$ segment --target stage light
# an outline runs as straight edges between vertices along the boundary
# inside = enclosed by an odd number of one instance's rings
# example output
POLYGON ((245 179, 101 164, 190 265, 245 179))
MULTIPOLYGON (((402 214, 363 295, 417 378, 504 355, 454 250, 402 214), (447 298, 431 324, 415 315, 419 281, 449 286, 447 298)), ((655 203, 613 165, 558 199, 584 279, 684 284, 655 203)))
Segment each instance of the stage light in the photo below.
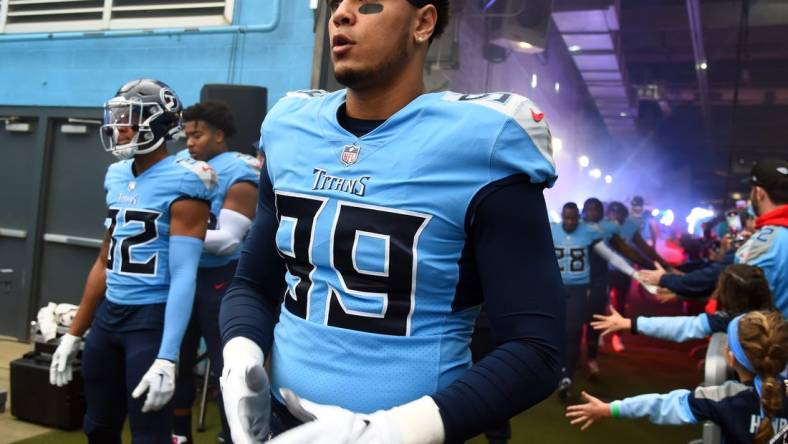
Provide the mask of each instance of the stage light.
POLYGON ((533 74, 532 76, 531 83, 531 87, 536 89, 538 82, 537 74, 533 74))
POLYGON ((556 93, 559 93, 560 89, 560 84, 559 82, 555 82, 554 88, 556 93))
POLYGON ((584 155, 583 155, 579 157, 578 160, 579 163, 582 168, 588 167, 590 164, 590 160, 588 156, 584 155))
POLYGON ((708 67, 708 66, 707 62, 704 61, 699 64, 699 68, 702 70, 706 70, 708 67))
POLYGON ((578 45, 572 45, 567 49, 571 52, 579 52, 582 48, 578 45))
POLYGON ((623 118, 623 117, 627 117, 627 113, 625 112, 620 112, 619 116, 623 118))
POLYGON ((695 234, 695 230, 699 223, 714 216, 714 212, 705 208, 700 207, 696 207, 691 210, 689 215, 685 219, 688 225, 688 234, 695 234))
POLYGON ((553 137, 552 140, 552 145, 553 155, 554 157, 558 157, 558 156, 561 151, 563 147, 563 144, 561 139, 557 137, 553 137))
POLYGON ((659 221, 662 224, 667 226, 671 226, 675 219, 675 216, 671 209, 667 209, 669 210, 665 210, 662 216, 659 221))
POLYGON ((651 211, 651 215, 654 217, 656 217, 658 216, 660 212, 659 209, 656 208, 651 211))
POLYGON ((613 179, 611 175, 606 175, 604 181, 608 184, 612 184, 613 179))
POLYGON ((589 171, 589 175, 595 179, 599 179, 602 175, 602 171, 600 169, 596 168, 589 171))

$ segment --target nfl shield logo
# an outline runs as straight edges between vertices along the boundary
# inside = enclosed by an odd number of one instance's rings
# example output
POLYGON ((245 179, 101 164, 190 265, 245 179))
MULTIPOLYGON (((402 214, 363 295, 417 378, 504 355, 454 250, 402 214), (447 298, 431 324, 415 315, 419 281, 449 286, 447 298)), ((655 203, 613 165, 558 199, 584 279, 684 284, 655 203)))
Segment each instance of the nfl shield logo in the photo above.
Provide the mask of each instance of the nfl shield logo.
POLYGON ((351 145, 346 145, 343 150, 341 156, 341 161, 345 166, 349 166, 357 162, 360 150, 360 148, 355 144, 351 145))

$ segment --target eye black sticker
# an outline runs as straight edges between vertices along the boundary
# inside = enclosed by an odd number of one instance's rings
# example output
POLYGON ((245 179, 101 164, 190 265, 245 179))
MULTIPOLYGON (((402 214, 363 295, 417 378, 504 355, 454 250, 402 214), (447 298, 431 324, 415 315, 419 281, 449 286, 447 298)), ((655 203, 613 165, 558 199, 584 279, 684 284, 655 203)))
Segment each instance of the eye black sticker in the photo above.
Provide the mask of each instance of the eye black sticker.
POLYGON ((383 11, 384 7, 382 4, 376 3, 364 3, 359 8, 359 12, 366 15, 377 14, 383 11))

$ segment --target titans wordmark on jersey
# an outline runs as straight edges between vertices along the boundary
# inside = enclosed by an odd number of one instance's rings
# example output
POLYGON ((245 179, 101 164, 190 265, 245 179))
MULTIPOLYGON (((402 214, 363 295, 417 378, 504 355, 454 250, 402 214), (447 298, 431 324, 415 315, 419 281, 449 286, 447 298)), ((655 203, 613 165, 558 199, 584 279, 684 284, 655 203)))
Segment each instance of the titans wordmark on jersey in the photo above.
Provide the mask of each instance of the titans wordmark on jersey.
POLYGON ((457 290, 461 275, 476 273, 460 259, 465 245, 471 202, 489 184, 512 177, 550 186, 556 178, 551 154, 549 129, 541 111, 525 97, 504 93, 471 96, 448 92, 421 95, 363 138, 356 137, 337 124, 337 110, 345 102, 345 92, 306 91, 289 94, 272 109, 262 127, 262 145, 266 155, 266 169, 274 190, 279 227, 275 238, 279 252, 286 261, 288 289, 275 335, 272 359, 272 381, 276 395, 279 387, 287 387, 312 401, 337 403, 357 411, 373 411, 430 394, 454 380, 470 363, 468 343, 478 309, 480 288, 470 295, 457 290))
POLYGON ((168 156, 140 174, 135 176, 132 170, 133 160, 125 160, 111 164, 105 177, 105 189, 108 214, 105 224, 111 236, 107 261, 107 285, 106 298, 115 303, 135 305, 162 302, 166 301, 170 281, 168 260, 169 252, 170 207, 176 200, 184 198, 200 199, 209 202, 214 198, 217 181, 216 173, 207 163, 168 156))

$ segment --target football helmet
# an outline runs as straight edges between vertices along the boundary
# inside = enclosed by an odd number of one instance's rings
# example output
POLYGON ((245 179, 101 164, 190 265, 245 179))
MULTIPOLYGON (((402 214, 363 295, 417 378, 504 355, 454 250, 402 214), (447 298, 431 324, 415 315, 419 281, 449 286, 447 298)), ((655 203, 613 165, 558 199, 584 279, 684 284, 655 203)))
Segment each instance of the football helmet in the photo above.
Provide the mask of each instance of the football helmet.
POLYGON ((182 103, 173 90, 163 82, 152 79, 137 79, 124 84, 112 99, 105 103, 103 123, 100 132, 103 148, 121 159, 128 159, 138 154, 144 154, 152 152, 180 131, 180 116, 182 109, 182 103), (123 127, 132 128, 135 132, 131 140, 121 140, 121 131, 123 127))

